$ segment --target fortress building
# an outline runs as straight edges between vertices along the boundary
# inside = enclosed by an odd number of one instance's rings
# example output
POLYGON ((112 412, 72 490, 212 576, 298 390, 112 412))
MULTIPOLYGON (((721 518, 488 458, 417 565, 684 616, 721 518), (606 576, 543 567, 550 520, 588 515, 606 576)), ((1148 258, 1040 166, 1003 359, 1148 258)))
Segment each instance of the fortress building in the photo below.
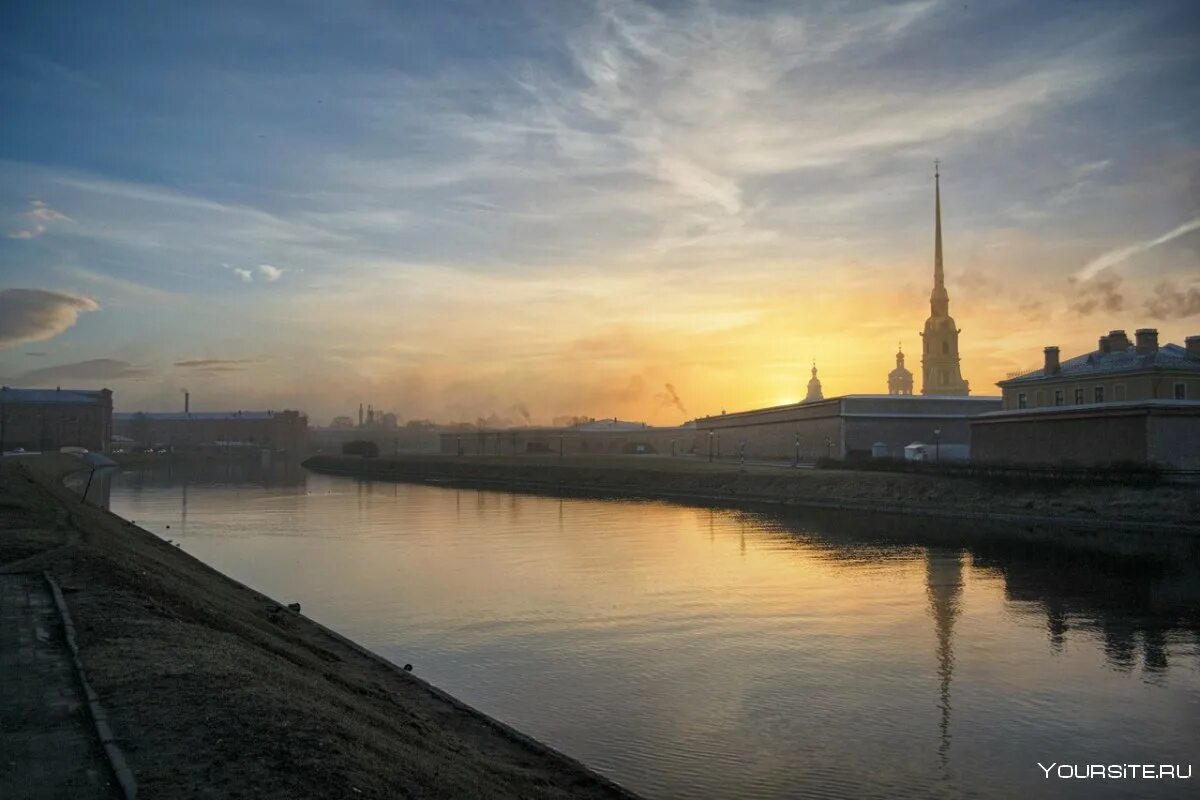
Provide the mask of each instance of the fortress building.
POLYGON ((935 248, 934 287, 930 297, 931 313, 921 334, 923 341, 922 370, 923 376, 922 395, 965 396, 969 394, 968 383, 961 377, 958 338, 960 332, 948 311, 949 299, 944 280, 942 236, 940 210, 940 175, 935 165, 935 248))

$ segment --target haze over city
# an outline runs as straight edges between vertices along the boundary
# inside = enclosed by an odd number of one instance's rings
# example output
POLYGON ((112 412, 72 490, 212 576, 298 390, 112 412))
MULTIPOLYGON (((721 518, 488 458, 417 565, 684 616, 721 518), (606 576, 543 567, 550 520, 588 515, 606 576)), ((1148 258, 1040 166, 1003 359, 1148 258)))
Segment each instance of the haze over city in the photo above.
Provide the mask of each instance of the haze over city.
POLYGON ((178 409, 186 386, 194 409, 300 407, 321 424, 368 401, 409 418, 448 420, 592 413, 669 424, 700 415, 800 400, 814 357, 827 393, 881 392, 898 343, 916 355, 933 275, 933 160, 940 159, 947 284, 962 331, 963 375, 980 395, 1010 372, 1036 366, 1044 344, 1072 354, 1094 349, 1097 330, 1154 325, 1164 341, 1182 341, 1200 314, 1200 53, 1194 3, 987 3, 816 4, 523 2, 492 4, 312 4, 299 13, 260 3, 210 4, 202 17, 189 8, 10 6, 0 41, 0 380, 19 386, 108 385, 123 411, 178 409))

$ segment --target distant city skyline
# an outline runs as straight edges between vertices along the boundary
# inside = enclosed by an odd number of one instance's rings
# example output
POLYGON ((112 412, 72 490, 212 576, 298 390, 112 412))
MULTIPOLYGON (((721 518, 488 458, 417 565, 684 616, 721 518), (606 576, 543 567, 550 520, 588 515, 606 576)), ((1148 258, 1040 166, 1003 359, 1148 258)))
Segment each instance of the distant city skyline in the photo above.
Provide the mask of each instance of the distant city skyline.
POLYGON ((945 275, 961 337, 962 372, 974 395, 993 395, 1008 372, 1038 367, 1043 346, 1057 344, 1065 357, 1094 349, 1097 329, 1157 327, 1164 343, 1200 333, 1200 14, 1193 2, 804 4, 548 2, 482 3, 311 6, 285 15, 267 3, 212 4, 196 9, 29 5, 8 10, 0 52, 0 367, 0 381, 19 386, 110 387, 120 411, 181 409, 186 386, 194 410, 297 407, 323 425, 369 401, 409 419, 473 420, 525 408, 538 423, 569 413, 673 423, 692 417, 802 400, 815 357, 826 396, 886 392, 898 341, 917 364, 934 268, 933 161, 940 158, 945 275))

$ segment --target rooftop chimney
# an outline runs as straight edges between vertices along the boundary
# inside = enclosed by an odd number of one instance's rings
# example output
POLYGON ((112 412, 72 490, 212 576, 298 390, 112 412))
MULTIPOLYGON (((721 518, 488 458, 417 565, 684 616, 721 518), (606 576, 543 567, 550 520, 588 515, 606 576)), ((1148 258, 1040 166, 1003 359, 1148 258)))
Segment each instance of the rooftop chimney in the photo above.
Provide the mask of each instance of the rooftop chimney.
POLYGON ((1128 349, 1131 344, 1124 330, 1111 330, 1108 336, 1110 344, 1110 350, 1114 352, 1128 349))
POLYGON ((1136 331, 1136 352, 1143 355, 1156 353, 1158 349, 1158 331, 1155 329, 1143 328, 1136 331))
POLYGON ((1186 337, 1185 341, 1186 349, 1186 357, 1190 359, 1196 359, 1200 360, 1200 335, 1186 337))
POLYGON ((1044 349, 1045 360, 1043 374, 1047 375, 1058 374, 1060 367, 1059 357, 1060 351, 1057 346, 1049 346, 1044 349))
POLYGON ((1108 336, 1103 335, 1099 338, 1098 345, 1098 351, 1102 354, 1106 354, 1110 352, 1110 340, 1108 336))

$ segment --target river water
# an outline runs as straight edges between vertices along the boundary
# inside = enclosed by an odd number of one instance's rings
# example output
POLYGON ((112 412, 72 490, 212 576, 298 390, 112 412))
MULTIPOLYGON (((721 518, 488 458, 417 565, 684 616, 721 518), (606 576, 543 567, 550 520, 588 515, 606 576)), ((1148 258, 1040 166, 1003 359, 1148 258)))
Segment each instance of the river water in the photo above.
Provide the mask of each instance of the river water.
POLYGON ((1157 537, 1054 533, 1046 543, 1038 532, 866 515, 717 509, 660 502, 560 498, 424 485, 376 483, 306 473, 298 467, 248 472, 228 466, 204 474, 176 471, 120 472, 98 490, 110 493, 111 508, 229 575, 303 611, 450 692, 650 798, 941 797, 1183 797, 1194 792, 1200 779, 1048 779, 1038 764, 1200 764, 1200 580, 1196 547, 1157 537))

